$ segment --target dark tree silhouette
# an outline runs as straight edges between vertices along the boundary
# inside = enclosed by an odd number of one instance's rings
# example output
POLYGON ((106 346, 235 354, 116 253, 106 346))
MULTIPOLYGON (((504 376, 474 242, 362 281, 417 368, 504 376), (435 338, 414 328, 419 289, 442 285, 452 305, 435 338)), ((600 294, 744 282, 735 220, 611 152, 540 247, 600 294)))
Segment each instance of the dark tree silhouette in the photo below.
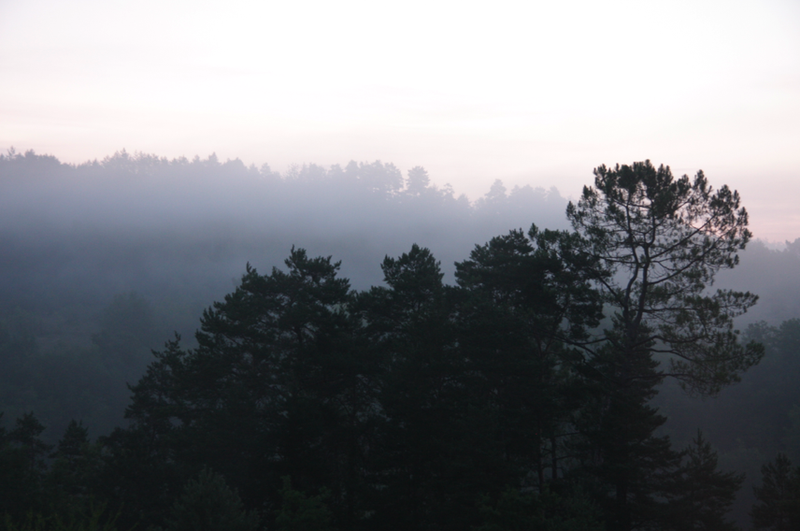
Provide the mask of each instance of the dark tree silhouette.
POLYGON ((776 531, 790 531, 800 528, 800 466, 793 467, 791 461, 783 454, 779 454, 774 461, 762 466, 762 484, 754 489, 757 500, 752 509, 752 521, 755 529, 766 529, 776 531))
POLYGON ((717 453, 699 430, 690 445, 681 452, 682 463, 676 476, 668 517, 671 521, 671 529, 678 531, 705 530, 734 531, 740 529, 726 518, 744 479, 744 474, 717 471, 718 460, 717 453))
POLYGON ((736 266, 739 252, 751 238, 746 210, 740 207, 739 195, 725 186, 714 192, 701 171, 691 181, 687 175, 676 180, 667 166, 656 168, 648 161, 609 168, 602 166, 595 169, 595 187, 585 187, 578 204, 569 203, 566 214, 583 241, 581 252, 598 260, 600 266, 594 279, 612 316, 609 325, 596 345, 587 345, 589 380, 596 392, 595 407, 583 428, 597 455, 594 472, 606 487, 609 530, 626 531, 646 524, 665 495, 663 471, 676 466, 678 455, 670 449, 669 439, 652 435, 666 420, 648 403, 656 393, 656 386, 666 375, 677 377, 688 391, 710 395, 717 394, 724 385, 737 381, 742 372, 759 361, 764 348, 757 344, 741 345, 732 320, 756 303, 756 295, 725 290, 707 294, 718 270, 736 266), (665 370, 655 357, 669 359, 665 370))

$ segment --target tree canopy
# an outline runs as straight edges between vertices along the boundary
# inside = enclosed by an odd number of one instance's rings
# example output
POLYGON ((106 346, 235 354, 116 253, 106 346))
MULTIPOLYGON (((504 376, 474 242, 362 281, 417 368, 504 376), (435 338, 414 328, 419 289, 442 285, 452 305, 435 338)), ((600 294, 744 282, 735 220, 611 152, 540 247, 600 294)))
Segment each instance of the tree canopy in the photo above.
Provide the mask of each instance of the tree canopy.
MULTIPOLYGON (((48 487, 65 499, 86 500, 96 495, 120 510, 120 524, 173 528, 197 527, 199 518, 216 526, 366 530, 539 528, 556 530, 733 529, 726 516, 742 477, 719 470, 717 454, 701 433, 682 451, 660 430, 667 419, 652 402, 665 378, 676 377, 690 394, 716 395, 762 358, 763 346, 741 341, 733 320, 757 302, 752 293, 712 289, 717 272, 734 267, 751 236, 738 195, 725 187, 713 191, 702 173, 675 179, 668 168, 644 162, 595 170, 595 183, 566 211, 574 230, 513 230, 474 247, 466 259, 455 264, 456 285, 445 284, 441 264, 430 249, 417 245, 382 262, 383 284, 356 291, 331 256, 314 257, 294 246, 283 266, 262 274, 248 264, 234 290, 204 311, 192 347, 177 336, 157 352, 142 378, 132 386, 127 424, 92 446, 82 425, 70 423, 58 448, 48 484, 40 424, 32 414, 21 418, 15 431, 0 433, 0 465, 27 484, 17 492, 46 513, 48 487)), ((128 356, 136 339, 153 332, 153 318, 142 301, 133 296, 116 299, 94 339, 96 347, 128 356), (129 313, 142 322, 139 328, 124 324, 129 313)), ((398 193, 399 174, 394 167, 359 165, 342 170, 364 178, 376 194, 398 193)), ((420 198, 429 183, 423 169, 414 168, 408 197, 420 198)), ((496 208, 507 196, 499 183, 489 199, 496 208)))

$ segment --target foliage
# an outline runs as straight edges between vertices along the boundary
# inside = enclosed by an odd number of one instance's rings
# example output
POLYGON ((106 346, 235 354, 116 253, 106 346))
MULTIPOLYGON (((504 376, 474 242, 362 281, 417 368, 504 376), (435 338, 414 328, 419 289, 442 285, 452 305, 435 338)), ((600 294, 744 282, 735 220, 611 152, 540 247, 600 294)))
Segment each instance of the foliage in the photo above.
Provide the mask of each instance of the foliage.
POLYGON ((505 465, 517 485, 541 489, 545 487, 545 472, 549 469, 550 479, 556 479, 565 457, 564 440, 572 430, 572 417, 581 399, 576 388, 575 367, 581 357, 565 343, 587 338, 587 327, 598 325, 601 307, 596 291, 589 285, 586 265, 576 255, 566 252, 574 243, 574 237, 564 232, 552 231, 540 232, 534 225, 526 236, 522 231, 513 231, 474 249, 468 260, 456 264, 456 276, 462 293, 459 309, 460 351, 471 360, 481 379, 472 384, 472 392, 479 396, 495 422, 495 446, 503 449, 505 465))
POLYGON ((74 514, 65 519, 63 515, 55 514, 47 516, 43 514, 30 512, 15 523, 10 516, 6 514, 3 531, 117 531, 116 522, 118 515, 106 514, 106 506, 102 504, 91 505, 84 514, 74 514))
POLYGON ((496 463, 487 457, 483 443, 484 419, 479 411, 470 406, 468 362, 459 353, 454 318, 454 290, 443 284, 440 265, 429 250, 413 244, 410 251, 397 258, 386 257, 382 265, 386 287, 375 287, 357 297, 353 307, 364 326, 359 332, 370 347, 368 353, 381 363, 375 382, 377 391, 375 404, 379 414, 369 454, 374 506, 369 525, 389 529, 417 528, 427 525, 457 528, 474 513, 472 486, 496 463))
MULTIPOLYGON (((249 265, 234 291, 204 311, 196 342, 168 341, 133 387, 127 424, 93 444, 83 423, 71 422, 50 459, 40 423, 30 414, 11 432, 0 431, 0 504, 17 523, 28 513, 51 524, 55 513, 78 522, 97 499, 119 510, 118 525, 197 527, 203 514, 221 527, 257 527, 256 512, 278 528, 415 529, 651 529, 731 528, 724 515, 742 478, 718 470, 716 453, 701 435, 681 453, 662 432, 667 418, 653 401, 665 376, 677 377, 691 394, 716 395, 762 357, 759 345, 741 343, 732 321, 755 302, 753 294, 711 289, 717 272, 733 267, 750 237, 737 195, 726 188, 713 192, 701 172, 692 181, 646 163, 596 170, 596 182, 568 212, 575 231, 515 230, 474 247, 467 260, 455 264, 456 286, 444 282, 447 271, 426 247, 417 246, 382 263, 384 284, 358 293, 340 273, 340 263, 293 248, 284 267, 262 275, 249 265)), ((3 394, 49 404, 66 389, 81 389, 80 397, 62 410, 81 412, 115 378, 137 380, 145 349, 170 306, 150 307, 144 296, 116 296, 95 321, 80 321, 91 341, 69 351, 40 333, 54 321, 37 321, 34 333, 3 313, 0 342, 3 394)), ((406 188, 396 167, 379 163, 294 168, 282 179, 268 169, 248 169, 238 161, 174 161, 123 154, 74 171, 137 175, 125 185, 146 187, 173 166, 186 174, 185 191, 212 175, 269 177, 258 185, 270 191, 236 204, 259 213, 247 230, 262 235, 264 223, 289 227, 293 239, 313 222, 299 206, 284 219, 272 212, 269 201, 314 205, 299 192, 318 186, 336 200, 369 197, 375 223, 398 224, 398 212, 415 204, 445 217, 440 207, 457 203, 448 189, 436 190, 422 167, 410 170, 406 188)), ((469 222, 485 231, 507 226, 505 214, 537 191, 516 188, 510 192, 500 183, 459 222, 459 238, 473 238, 469 222)), ((779 330, 757 325, 750 336, 783 353, 774 367, 790 368, 796 346, 791 322, 779 330)), ((209 230, 226 234, 212 253, 220 260, 232 259, 233 239, 216 220, 209 230)), ((794 389, 780 403, 781 429, 790 429, 794 389)), ((217 206, 228 191, 221 187, 202 218, 218 220, 217 206)), ((777 387, 790 389, 793 379, 787 370, 777 387)), ((127 255, 109 260, 117 267, 128 266, 127 255)), ((174 268, 189 277, 193 270, 177 262, 174 268)), ((22 163, 16 155, 0 164, 22 163)), ((98 292, 114 293, 98 282, 98 292)))
POLYGON ((715 192, 700 170, 691 181, 686 175, 676 180, 668 167, 655 168, 647 161, 611 169, 601 166, 595 169, 595 188, 585 187, 580 202, 568 206, 567 215, 576 231, 584 238, 584 252, 598 259, 604 267, 595 275, 607 305, 614 310, 613 328, 606 337, 614 349, 624 351, 640 348, 669 357, 669 371, 655 373, 656 378, 668 374, 677 378, 691 391, 713 395, 726 385, 738 381, 742 371, 759 362, 764 348, 755 343, 741 345, 732 321, 755 303, 758 297, 747 292, 720 290, 710 295, 706 293, 718 271, 736 266, 739 262, 738 251, 743 250, 751 237, 746 210, 741 207, 738 193, 724 186, 715 192))
POLYGON ((291 482, 289 476, 283 476, 283 485, 280 491, 281 501, 281 507, 275 519, 275 528, 280 531, 327 531, 332 530, 331 522, 332 516, 330 511, 325 504, 325 500, 330 494, 324 490, 320 495, 309 497, 299 491, 292 489, 291 482))
POLYGON ((701 171, 691 181, 686 175, 676 180, 667 166, 656 169, 647 161, 608 169, 604 165, 595 169, 595 187, 585 187, 578 204, 569 203, 566 214, 581 239, 579 251, 597 261, 594 280, 612 314, 602 337, 583 346, 589 356, 584 373, 594 399, 580 424, 588 447, 597 452, 588 469, 606 486, 605 503, 610 530, 627 530, 644 526, 658 526, 661 501, 667 494, 668 476, 680 462, 667 437, 655 437, 654 432, 667 421, 650 403, 657 392, 655 388, 667 375, 678 378, 687 390, 704 395, 715 395, 726 385, 738 381, 742 372, 759 361, 764 349, 757 343, 741 344, 732 321, 756 302, 757 296, 722 289, 711 295, 706 293, 718 271, 738 264, 738 254, 750 240, 747 213, 740 205, 739 195, 725 186, 714 192, 701 171), (662 370, 656 356, 669 359, 668 370, 662 370))
POLYGON ((159 448, 177 450, 166 458, 188 468, 206 464, 224 472, 250 508, 260 504, 266 491, 275 502, 279 475, 289 471, 303 487, 318 488, 345 477, 336 494, 342 493, 336 506, 340 518, 352 518, 355 510, 352 497, 359 487, 360 455, 359 438, 369 424, 373 407, 368 375, 370 365, 351 332, 357 324, 345 311, 350 296, 348 280, 336 278, 339 265, 326 258, 309 258, 304 250, 293 249, 285 272, 275 268, 270 275, 262 276, 249 266, 237 290, 203 313, 202 328, 197 334, 198 349, 182 351, 177 340, 169 343, 133 390, 133 400, 127 414, 137 430, 149 435, 159 448))
POLYGON ((676 531, 703 530, 713 529, 721 531, 728 530, 734 531, 739 528, 727 520, 726 516, 744 479, 744 475, 719 471, 717 454, 699 430, 697 435, 689 446, 681 453, 682 461, 673 486, 673 500, 669 507, 671 525, 676 531))
POLYGON ((600 512, 586 497, 579 493, 572 493, 566 498, 547 489, 539 493, 522 494, 517 489, 507 488, 493 505, 486 496, 482 501, 480 509, 482 525, 472 528, 477 531, 599 531, 603 529, 600 512))
POLYGON ((757 500, 752 509, 752 521, 755 529, 767 529, 777 531, 788 531, 800 528, 800 466, 793 467, 791 461, 783 454, 779 454, 774 461, 762 466, 762 484, 754 489, 757 500))
POLYGON ((43 477, 46 469, 46 457, 51 447, 39 439, 44 427, 31 411, 16 419, 15 428, 7 433, 0 431, 0 514, 6 513, 15 519, 21 518, 27 511, 39 511, 43 509, 46 501, 44 493, 43 477))
POLYGON ((248 512, 244 510, 242 502, 237 493, 228 486, 222 476, 208 469, 203 469, 197 478, 187 482, 182 493, 175 502, 172 508, 170 516, 167 521, 167 531, 194 531, 202 529, 208 531, 254 531, 259 528, 259 516, 254 512, 248 512))
POLYGON ((91 443, 88 436, 88 429, 78 422, 72 419, 58 444, 55 452, 50 455, 51 460, 49 469, 45 477, 45 484, 50 510, 60 515, 79 514, 92 511, 95 505, 96 491, 102 472, 102 445, 98 443, 91 443))

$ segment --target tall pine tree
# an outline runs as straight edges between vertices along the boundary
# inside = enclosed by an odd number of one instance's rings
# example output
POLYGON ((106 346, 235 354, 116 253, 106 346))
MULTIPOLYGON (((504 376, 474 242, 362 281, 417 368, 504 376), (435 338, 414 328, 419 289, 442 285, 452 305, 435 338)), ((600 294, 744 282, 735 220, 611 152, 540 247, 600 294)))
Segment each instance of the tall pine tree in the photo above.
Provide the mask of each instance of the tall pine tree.
POLYGON ((668 472, 678 466, 678 454, 671 449, 668 438, 653 435, 665 420, 649 403, 663 377, 675 376, 688 391, 712 396, 762 358, 764 348, 755 344, 741 345, 732 321, 756 302, 756 295, 725 290, 709 291, 717 271, 737 265, 738 255, 750 239, 747 214, 738 195, 726 186, 714 191, 702 172, 676 179, 667 166, 656 168, 647 161, 610 168, 595 168, 595 187, 585 187, 578 203, 568 205, 567 216, 582 240, 580 252, 599 261, 595 281, 611 318, 599 341, 584 346, 587 354, 586 380, 596 395, 582 425, 592 454, 587 464, 599 482, 610 531, 620 531, 659 526, 660 505, 666 494, 668 472))

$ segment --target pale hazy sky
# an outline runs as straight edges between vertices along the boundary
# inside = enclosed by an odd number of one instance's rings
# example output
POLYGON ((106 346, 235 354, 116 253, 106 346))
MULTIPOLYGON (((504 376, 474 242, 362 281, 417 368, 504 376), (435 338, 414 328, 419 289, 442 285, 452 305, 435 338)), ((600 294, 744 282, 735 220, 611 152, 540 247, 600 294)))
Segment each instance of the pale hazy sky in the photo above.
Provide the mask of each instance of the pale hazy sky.
POLYGON ((404 170, 422 164, 437 184, 447 183, 474 199, 487 191, 494 178, 513 185, 556 186, 564 196, 577 197, 595 166, 644 160, 668 164, 679 174, 703 169, 713 185, 728 184, 742 193, 756 236, 776 241, 800 237, 800 0, 503 2, 435 1, 228 1, 0 0, 0 147, 49 153, 68 163, 101 158, 123 148, 171 157, 215 154, 283 171, 292 164, 383 160, 404 170))

